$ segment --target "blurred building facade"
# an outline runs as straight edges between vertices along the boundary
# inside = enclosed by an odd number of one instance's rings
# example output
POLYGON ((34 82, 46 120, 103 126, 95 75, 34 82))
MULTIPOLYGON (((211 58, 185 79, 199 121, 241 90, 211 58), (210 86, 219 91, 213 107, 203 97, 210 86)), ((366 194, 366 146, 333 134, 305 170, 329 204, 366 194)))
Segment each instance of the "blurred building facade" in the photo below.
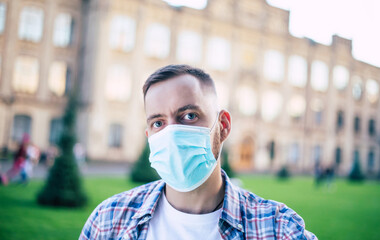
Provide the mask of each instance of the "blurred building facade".
POLYGON ((158 68, 168 64, 185 63, 205 69, 215 80, 221 106, 231 111, 234 129, 224 147, 229 150, 231 162, 236 169, 244 171, 276 171, 284 165, 289 166, 293 171, 312 172, 317 162, 326 167, 335 165, 342 174, 348 173, 354 161, 360 161, 363 169, 368 175, 376 174, 380 171, 379 114, 379 92, 380 68, 353 59, 351 41, 334 35, 330 46, 323 45, 306 38, 297 38, 290 35, 288 30, 289 12, 269 5, 263 0, 209 0, 206 8, 202 10, 180 7, 173 7, 160 0, 49 0, 0 0, 0 145, 13 148, 24 132, 30 133, 33 141, 43 150, 56 143, 61 129, 60 120, 64 107, 66 94, 77 82, 80 86, 81 104, 78 122, 79 141, 86 147, 88 157, 93 160, 130 161, 136 159, 145 142, 145 117, 141 88, 146 78, 158 68))

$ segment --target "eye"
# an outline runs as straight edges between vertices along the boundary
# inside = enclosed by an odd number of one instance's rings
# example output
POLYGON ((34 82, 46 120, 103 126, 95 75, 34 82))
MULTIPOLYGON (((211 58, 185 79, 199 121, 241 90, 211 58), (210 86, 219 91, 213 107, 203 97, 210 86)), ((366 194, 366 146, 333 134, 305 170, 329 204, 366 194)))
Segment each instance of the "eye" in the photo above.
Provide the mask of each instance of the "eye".
POLYGON ((188 113, 184 115, 183 119, 186 120, 193 120, 197 118, 197 115, 194 113, 188 113))
POLYGON ((159 128, 163 125, 162 121, 156 121, 151 125, 155 128, 159 128))

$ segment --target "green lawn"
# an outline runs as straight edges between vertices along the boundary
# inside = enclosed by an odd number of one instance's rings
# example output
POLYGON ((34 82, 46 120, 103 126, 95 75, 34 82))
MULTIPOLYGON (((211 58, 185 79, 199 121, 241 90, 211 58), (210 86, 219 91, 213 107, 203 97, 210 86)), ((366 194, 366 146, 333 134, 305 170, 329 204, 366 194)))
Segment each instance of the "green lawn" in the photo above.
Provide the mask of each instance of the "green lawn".
MULTIPOLYGON (((242 176, 244 187, 263 197, 284 202, 300 214, 306 222, 307 229, 315 233, 321 239, 332 239, 336 240, 343 239, 380 239, 379 225, 380 219, 380 184, 376 182, 368 182, 361 184, 351 184, 339 179, 329 191, 326 187, 315 189, 312 178, 294 178, 282 182, 270 177, 252 177, 242 176)), ((90 198, 89 206, 81 209, 56 208, 42 207, 36 204, 35 196, 42 185, 42 181, 33 181, 27 186, 13 185, 6 187, 0 185, 0 239, 4 240, 31 239, 77 239, 83 225, 90 213, 101 201, 114 194, 130 189, 137 185, 120 178, 87 178, 84 183, 90 198)))

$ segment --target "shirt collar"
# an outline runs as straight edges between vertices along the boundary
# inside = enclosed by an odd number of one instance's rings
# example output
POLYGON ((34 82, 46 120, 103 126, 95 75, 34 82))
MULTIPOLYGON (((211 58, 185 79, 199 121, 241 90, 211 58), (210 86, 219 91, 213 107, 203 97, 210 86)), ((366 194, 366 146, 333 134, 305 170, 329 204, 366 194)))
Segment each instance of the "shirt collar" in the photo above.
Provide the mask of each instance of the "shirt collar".
MULTIPOLYGON (((223 207, 221 215, 221 219, 223 220, 233 227, 243 232, 243 229, 240 202, 239 191, 236 186, 233 185, 226 173, 222 168, 221 172, 223 180, 225 184, 225 191, 223 207)), ((160 197, 163 192, 165 184, 161 179, 156 185, 151 192, 144 201, 142 205, 136 213, 131 219, 138 219, 139 225, 147 221, 152 217, 160 197)))
POLYGON ((144 201, 139 209, 136 213, 132 218, 133 219, 141 219, 144 217, 146 217, 142 220, 145 222, 144 220, 149 220, 153 214, 158 203, 158 201, 160 197, 163 192, 165 184, 163 180, 159 180, 152 190, 150 194, 148 194, 146 199, 144 201))
POLYGON ((222 168, 221 172, 225 185, 225 193, 222 213, 221 214, 221 219, 227 222, 228 224, 242 232, 244 232, 242 221, 241 211, 242 211, 240 202, 241 202, 239 191, 239 189, 234 185, 233 185, 231 181, 222 168))

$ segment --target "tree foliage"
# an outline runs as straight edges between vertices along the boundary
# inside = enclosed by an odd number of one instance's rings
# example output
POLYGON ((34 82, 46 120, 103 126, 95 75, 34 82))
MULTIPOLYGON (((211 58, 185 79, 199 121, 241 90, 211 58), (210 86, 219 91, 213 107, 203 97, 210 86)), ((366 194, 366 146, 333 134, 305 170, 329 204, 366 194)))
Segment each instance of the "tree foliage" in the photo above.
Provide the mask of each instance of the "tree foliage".
POLYGON ((348 178, 350 181, 354 181, 359 182, 363 180, 364 180, 364 176, 361 170, 360 161, 357 159, 355 159, 351 170, 348 176, 348 178))
POLYGON ((235 173, 231 167, 229 163, 229 159, 228 152, 227 150, 222 150, 221 156, 222 158, 222 162, 221 167, 231 179, 232 178, 235 176, 235 173))
POLYGON ((286 179, 290 178, 291 175, 287 167, 288 166, 282 166, 280 170, 277 173, 277 175, 278 179, 282 180, 286 180, 286 179))
POLYGON ((76 140, 76 136, 75 127, 76 119, 77 103, 75 95, 70 95, 63 118, 63 129, 58 146, 60 150, 60 155, 55 160, 54 164, 50 170, 45 185, 38 194, 37 199, 38 203, 43 205, 60 206, 77 207, 85 205, 87 201, 87 198, 82 188, 80 173, 74 156, 73 150, 76 140))
POLYGON ((134 181, 135 182, 146 183, 160 179, 160 178, 156 171, 150 166, 149 157, 150 151, 149 147, 148 142, 146 142, 142 152, 141 153, 138 159, 133 166, 130 176, 133 182, 134 181))

